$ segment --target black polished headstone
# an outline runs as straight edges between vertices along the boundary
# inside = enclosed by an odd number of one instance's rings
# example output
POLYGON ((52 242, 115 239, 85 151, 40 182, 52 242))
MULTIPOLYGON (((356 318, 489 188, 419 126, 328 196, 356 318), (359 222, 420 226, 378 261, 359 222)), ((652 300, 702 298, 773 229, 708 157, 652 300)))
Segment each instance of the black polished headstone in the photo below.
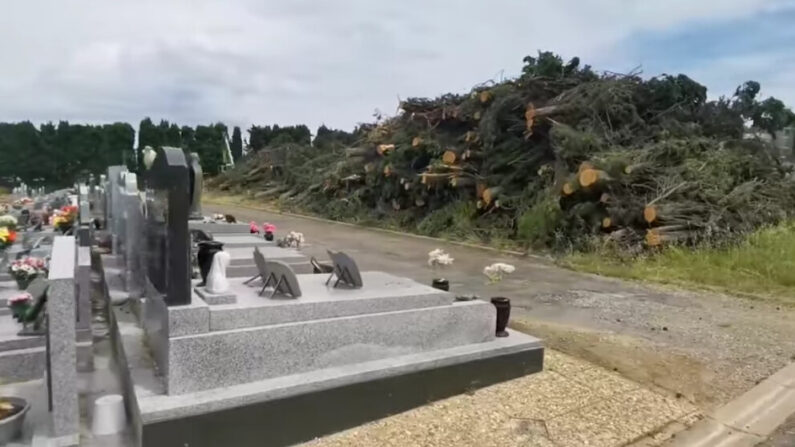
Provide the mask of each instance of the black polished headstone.
POLYGON ((157 149, 157 154, 152 166, 146 173, 147 200, 146 213, 146 245, 147 277, 156 291, 162 294, 168 306, 191 304, 190 236, 188 226, 188 215, 190 195, 189 186, 189 168, 183 151, 179 148, 165 147, 157 149))

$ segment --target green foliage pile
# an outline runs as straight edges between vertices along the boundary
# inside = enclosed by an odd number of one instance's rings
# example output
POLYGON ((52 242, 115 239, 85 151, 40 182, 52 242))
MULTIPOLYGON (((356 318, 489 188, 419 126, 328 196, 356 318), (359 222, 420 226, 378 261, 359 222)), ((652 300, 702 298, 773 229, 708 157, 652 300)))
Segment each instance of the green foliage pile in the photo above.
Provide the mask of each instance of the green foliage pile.
POLYGON ((410 98, 402 102, 400 115, 359 128, 354 135, 338 135, 334 144, 267 146, 233 171, 220 176, 216 184, 222 190, 249 191, 258 199, 269 200, 336 219, 394 225, 424 234, 494 242, 509 239, 519 244, 555 248, 582 248, 606 241, 628 252, 670 244, 720 243, 764 225, 788 218, 795 209, 795 185, 771 145, 757 139, 743 139, 747 123, 771 134, 794 121, 792 112, 774 98, 758 101, 759 84, 751 81, 739 87, 733 97, 708 102, 706 88, 684 75, 664 75, 646 80, 636 75, 598 74, 575 58, 567 62, 551 52, 525 58, 522 74, 514 79, 478 86, 468 94, 447 94, 434 99, 410 98))

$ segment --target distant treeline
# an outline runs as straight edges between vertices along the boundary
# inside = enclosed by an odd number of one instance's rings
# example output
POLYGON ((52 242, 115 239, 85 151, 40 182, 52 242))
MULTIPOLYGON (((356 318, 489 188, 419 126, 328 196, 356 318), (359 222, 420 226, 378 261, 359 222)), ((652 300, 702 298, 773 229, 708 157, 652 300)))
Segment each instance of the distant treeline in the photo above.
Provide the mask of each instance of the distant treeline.
POLYGON ((228 138, 232 156, 236 161, 244 155, 244 146, 247 151, 256 151, 265 147, 287 143, 312 144, 321 149, 336 144, 352 144, 354 137, 352 133, 320 126, 313 141, 309 127, 304 125, 288 126, 252 126, 248 131, 248 144, 244 143, 240 127, 235 127, 229 136, 226 124, 220 123, 193 127, 183 126, 163 120, 156 124, 149 118, 145 118, 139 124, 137 145, 136 131, 130 124, 121 122, 97 125, 71 124, 67 121, 43 124, 38 127, 28 121, 13 123, 0 123, 0 183, 9 187, 21 181, 29 185, 66 186, 89 174, 100 175, 109 165, 126 164, 131 171, 137 171, 142 164, 142 152, 136 148, 169 146, 180 147, 187 152, 195 152, 199 154, 204 172, 211 176, 221 171, 224 163, 223 156, 228 138))

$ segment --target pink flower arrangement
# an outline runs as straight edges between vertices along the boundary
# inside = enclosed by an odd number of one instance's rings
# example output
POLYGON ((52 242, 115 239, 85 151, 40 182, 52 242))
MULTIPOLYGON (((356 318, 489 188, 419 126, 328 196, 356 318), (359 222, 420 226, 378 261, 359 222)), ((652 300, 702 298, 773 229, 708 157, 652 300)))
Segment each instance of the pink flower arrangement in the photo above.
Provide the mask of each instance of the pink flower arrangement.
POLYGON ((263 226, 263 228, 264 232, 269 233, 275 233, 276 231, 276 226, 272 224, 268 223, 264 223, 263 226))
POLYGON ((32 300, 32 297, 29 293, 25 292, 18 295, 11 297, 8 301, 9 307, 19 306, 25 304, 26 304, 32 300))
POLYGON ((260 232, 259 229, 258 225, 253 221, 252 220, 249 224, 250 228, 250 233, 253 234, 257 234, 260 232))

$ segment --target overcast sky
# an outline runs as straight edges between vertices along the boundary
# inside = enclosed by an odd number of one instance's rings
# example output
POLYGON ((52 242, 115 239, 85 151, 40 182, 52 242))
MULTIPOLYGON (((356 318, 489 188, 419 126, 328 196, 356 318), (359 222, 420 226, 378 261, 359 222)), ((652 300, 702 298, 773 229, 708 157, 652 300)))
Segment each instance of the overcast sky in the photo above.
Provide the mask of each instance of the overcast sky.
POLYGON ((0 7, 0 121, 54 121, 93 122, 127 121, 136 125, 145 116, 191 125, 221 121, 231 125, 307 123, 312 129, 320 124, 349 129, 358 122, 371 121, 375 108, 387 115, 394 114, 399 98, 465 91, 482 81, 518 74, 523 56, 547 49, 567 57, 578 56, 596 69, 626 72, 640 65, 645 76, 684 72, 707 86, 712 97, 731 93, 737 85, 751 78, 760 81, 763 95, 773 95, 795 106, 795 1, 789 0, 443 0, 257 0, 6 0, 0 7))

